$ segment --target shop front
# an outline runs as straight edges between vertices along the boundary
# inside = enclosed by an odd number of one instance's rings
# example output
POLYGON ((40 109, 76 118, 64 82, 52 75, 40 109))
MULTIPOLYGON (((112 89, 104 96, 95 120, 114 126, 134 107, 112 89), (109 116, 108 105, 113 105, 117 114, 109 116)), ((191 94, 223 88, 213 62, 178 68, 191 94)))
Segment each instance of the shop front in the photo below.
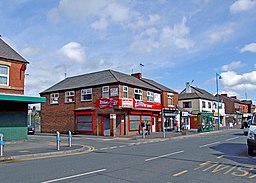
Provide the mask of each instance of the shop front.
MULTIPOLYGON (((174 130, 175 122, 178 122, 177 115, 178 117, 179 111, 177 108, 163 108, 162 111, 164 126, 165 130, 168 131, 174 130)), ((179 123, 178 125, 180 126, 179 123)))

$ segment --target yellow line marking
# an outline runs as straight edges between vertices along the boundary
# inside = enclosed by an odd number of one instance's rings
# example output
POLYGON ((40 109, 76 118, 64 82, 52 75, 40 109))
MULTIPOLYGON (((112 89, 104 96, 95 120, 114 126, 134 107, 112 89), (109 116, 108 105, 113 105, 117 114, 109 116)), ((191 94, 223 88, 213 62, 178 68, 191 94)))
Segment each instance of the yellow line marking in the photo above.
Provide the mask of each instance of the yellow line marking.
POLYGON ((256 177, 256 174, 253 175, 249 177, 251 179, 255 177, 256 177))
POLYGON ((198 165, 200 166, 196 168, 193 170, 197 170, 203 167, 204 166, 205 166, 211 163, 211 161, 207 161, 198 165))
POLYGON ((216 157, 219 159, 224 157, 224 155, 222 155, 220 156, 216 157))
POLYGON ((175 177, 176 177, 188 172, 188 170, 184 170, 180 172, 173 175, 175 177))

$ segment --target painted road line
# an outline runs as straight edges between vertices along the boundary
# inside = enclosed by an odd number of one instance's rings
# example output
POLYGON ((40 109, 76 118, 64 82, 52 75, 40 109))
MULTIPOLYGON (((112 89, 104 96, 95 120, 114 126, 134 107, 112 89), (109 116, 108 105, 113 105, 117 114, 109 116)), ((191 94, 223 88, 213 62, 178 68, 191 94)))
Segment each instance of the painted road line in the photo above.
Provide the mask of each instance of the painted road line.
POLYGON ((211 161, 207 161, 198 165, 200 166, 194 169, 195 170, 199 169, 211 163, 211 161))
POLYGON ((107 147, 105 148, 100 148, 100 150, 106 150, 110 148, 107 147))
POLYGON ((198 147, 200 148, 207 147, 212 145, 219 144, 221 142, 219 141, 211 143, 204 145, 198 147))
POLYGON ((56 182, 64 180, 66 180, 79 177, 87 175, 89 175, 101 172, 106 171, 106 169, 99 169, 101 170, 97 170, 89 172, 84 173, 71 176, 61 178, 45 181, 40 183, 47 183, 56 182))
POLYGON ((114 149, 118 147, 116 146, 112 146, 114 147, 110 147, 110 149, 114 149))
POLYGON ((119 148, 127 147, 126 146, 126 145, 120 145, 119 148))
POLYGON ((171 176, 177 177, 183 174, 188 172, 188 170, 184 170, 180 172, 173 175, 171 176))
POLYGON ((173 155, 185 152, 183 151, 177 151, 179 152, 174 152, 172 153, 159 156, 147 159, 144 161, 149 161, 161 158, 173 155))
POLYGON ((240 138, 238 137, 232 137, 234 138, 227 139, 224 141, 229 141, 234 140, 240 138))

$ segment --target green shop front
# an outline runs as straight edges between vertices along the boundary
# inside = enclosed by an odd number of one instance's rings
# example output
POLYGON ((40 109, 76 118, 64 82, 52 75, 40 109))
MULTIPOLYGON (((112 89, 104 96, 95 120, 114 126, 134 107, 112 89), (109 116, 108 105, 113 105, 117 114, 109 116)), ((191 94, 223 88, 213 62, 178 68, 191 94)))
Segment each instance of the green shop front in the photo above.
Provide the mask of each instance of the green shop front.
POLYGON ((27 120, 28 104, 42 103, 46 102, 46 98, 40 97, 34 97, 22 95, 6 94, 0 94, 0 133, 4 135, 4 140, 7 141, 26 140, 27 138, 27 120))

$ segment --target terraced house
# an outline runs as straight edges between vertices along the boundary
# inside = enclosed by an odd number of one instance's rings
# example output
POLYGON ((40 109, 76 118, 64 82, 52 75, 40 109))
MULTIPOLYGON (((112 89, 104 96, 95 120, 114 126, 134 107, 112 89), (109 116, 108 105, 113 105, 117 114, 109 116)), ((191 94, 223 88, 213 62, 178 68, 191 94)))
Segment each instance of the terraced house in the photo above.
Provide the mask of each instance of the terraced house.
POLYGON ((41 105, 41 126, 42 132, 54 132, 57 130, 61 132, 66 132, 70 130, 77 133, 82 133, 100 135, 109 135, 113 136, 120 135, 126 135, 139 133, 143 124, 150 123, 150 127, 152 132, 160 130, 162 126, 161 119, 161 112, 162 108, 161 101, 161 90, 134 77, 123 73, 111 70, 103 70, 105 71, 96 72, 67 78, 44 91, 39 94, 43 97, 46 97, 47 102, 41 105))

